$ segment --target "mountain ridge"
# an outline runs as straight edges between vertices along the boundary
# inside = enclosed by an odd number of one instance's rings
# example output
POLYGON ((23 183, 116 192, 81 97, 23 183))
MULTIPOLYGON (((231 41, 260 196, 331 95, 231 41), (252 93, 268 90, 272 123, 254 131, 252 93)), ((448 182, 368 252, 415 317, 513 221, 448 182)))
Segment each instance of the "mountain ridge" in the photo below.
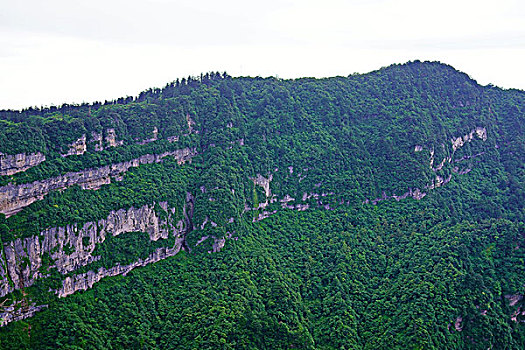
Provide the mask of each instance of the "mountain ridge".
MULTIPOLYGON (((321 80, 341 78, 347 78, 379 74, 404 67, 413 68, 421 68, 433 66, 438 66, 456 75, 461 76, 470 82, 484 88, 489 87, 499 90, 525 93, 524 90, 517 88, 503 88, 493 84, 481 85, 467 73, 456 69, 451 65, 438 61, 423 61, 416 59, 402 63, 396 63, 363 73, 354 73, 346 75, 340 75, 320 78, 314 77, 280 78, 273 76, 264 77, 258 76, 236 76, 231 78, 238 79, 273 79, 283 81, 310 80, 308 79, 321 80)), ((98 100, 93 102, 73 103, 64 103, 60 105, 54 105, 37 107, 33 106, 20 109, 0 109, 0 114, 13 113, 19 113, 36 110, 59 110, 64 107, 85 106, 90 106, 92 107, 104 104, 98 100)), ((190 77, 179 78, 168 83, 162 88, 160 87, 148 88, 137 95, 117 98, 113 100, 106 100, 105 104, 115 103, 120 101, 139 98, 140 94, 150 90, 158 91, 169 87, 177 81, 187 80, 189 78, 198 80, 200 76, 188 76, 190 77)), ((230 76, 227 72, 220 73, 218 72, 209 72, 207 73, 201 73, 201 77, 207 74, 214 75, 230 76)))
POLYGON ((56 347, 58 341, 73 347, 135 347, 146 341, 149 347, 256 348, 519 348, 525 341, 523 324, 525 276, 521 267, 525 258, 525 137, 524 93, 480 86, 466 75, 442 63, 414 61, 365 74, 321 79, 234 78, 216 73, 175 82, 114 103, 0 113, 0 169, 7 174, 0 177, 0 232, 2 243, 0 270, 3 318, 13 321, 0 330, 0 346, 17 349, 9 337, 19 339, 20 347, 56 347), (43 243, 53 241, 53 232, 64 236, 52 245, 43 243), (78 322, 78 304, 87 316, 78 322), (118 336, 108 339, 106 329, 118 336), (23 192, 11 194, 14 187, 23 192))

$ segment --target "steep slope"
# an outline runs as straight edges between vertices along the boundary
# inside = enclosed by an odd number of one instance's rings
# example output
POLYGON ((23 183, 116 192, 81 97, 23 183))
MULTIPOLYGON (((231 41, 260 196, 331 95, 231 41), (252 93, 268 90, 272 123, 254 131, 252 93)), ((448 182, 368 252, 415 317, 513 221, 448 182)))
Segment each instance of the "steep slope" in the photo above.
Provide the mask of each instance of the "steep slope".
POLYGON ((1 347, 54 347, 58 344, 85 347, 145 347, 362 348, 521 348, 525 343, 523 296, 525 292, 525 209, 525 92, 482 86, 448 65, 418 61, 389 67, 367 74, 321 79, 234 78, 214 73, 181 81, 128 98, 108 103, 34 110, 0 112, 0 145, 2 172, 0 182, 0 222, 3 251, 0 260, 0 292, 4 327, 0 331, 1 347), (122 336, 110 340, 107 329, 122 336), (80 325, 69 336, 72 323, 80 325), (132 274, 134 278, 114 276, 132 274))

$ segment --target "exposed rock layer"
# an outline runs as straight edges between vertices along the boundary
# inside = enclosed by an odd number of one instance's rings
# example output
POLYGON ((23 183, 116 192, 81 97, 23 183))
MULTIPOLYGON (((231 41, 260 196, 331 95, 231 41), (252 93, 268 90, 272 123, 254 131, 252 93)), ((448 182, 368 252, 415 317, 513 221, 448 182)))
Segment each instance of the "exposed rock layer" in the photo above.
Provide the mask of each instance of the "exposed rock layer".
POLYGON ((172 156, 177 159, 178 163, 183 163, 191 159, 195 154, 195 149, 186 148, 170 152, 166 152, 161 154, 148 154, 129 161, 105 166, 93 169, 88 169, 77 172, 71 172, 55 177, 30 183, 16 185, 10 184, 6 186, 0 187, 0 212, 8 216, 15 214, 24 207, 38 200, 40 200, 51 191, 63 189, 76 185, 80 185, 84 189, 98 189, 102 185, 111 183, 111 177, 118 179, 132 167, 137 167, 142 164, 147 164, 159 162, 165 157, 172 156))
MULTIPOLYGON (((483 141, 487 141, 487 131, 485 127, 480 127, 478 126, 471 130, 470 133, 451 139, 452 147, 452 155, 444 157, 438 165, 434 168, 435 156, 434 148, 430 149, 430 160, 429 165, 433 172, 437 173, 443 169, 447 164, 460 162, 464 160, 474 158, 482 155, 486 152, 482 152, 471 156, 466 156, 456 159, 454 157, 455 152, 466 144, 472 141, 476 136, 483 141)), ((373 203, 375 206, 378 202, 390 199, 394 199, 397 201, 408 198, 420 200, 426 196, 428 192, 423 192, 418 188, 413 189, 409 188, 406 192, 401 195, 394 195, 388 196, 384 190, 382 196, 374 199, 364 199, 363 204, 373 203)), ((427 190, 431 190, 445 185, 452 180, 452 175, 450 173, 446 178, 440 175, 436 175, 434 180, 433 180, 423 188, 427 190)), ((461 170, 457 166, 451 169, 452 174, 465 175, 473 169, 469 168, 461 170)), ((416 145, 414 151, 419 152, 423 150, 423 146, 416 145)), ((445 148, 444 144, 441 145, 445 148)))
POLYGON ((12 155, 0 153, 0 176, 9 176, 21 172, 25 171, 32 167, 36 166, 46 160, 46 156, 39 152, 38 152, 36 153, 27 154, 23 153, 17 154, 12 155))
POLYGON ((154 127, 152 131, 152 137, 148 139, 145 139, 139 142, 137 143, 141 145, 142 145, 153 142, 158 140, 158 128, 156 127, 154 127))
POLYGON ((479 138, 486 142, 487 138, 487 133, 486 128, 482 127, 477 127, 474 129, 468 134, 455 138, 451 139, 452 147, 454 151, 463 146, 464 144, 472 141, 475 135, 479 138))
POLYGON ((155 211, 152 206, 146 205, 140 208, 122 209, 110 212, 106 219, 102 219, 95 222, 88 222, 82 225, 73 224, 62 227, 55 227, 44 230, 39 235, 20 239, 4 244, 4 252, 5 260, 0 256, 0 297, 14 290, 30 286, 38 279, 44 277, 49 268, 56 268, 60 273, 66 274, 99 259, 93 253, 97 245, 103 243, 108 235, 116 236, 128 232, 144 232, 148 234, 151 240, 166 239, 171 232, 178 240, 183 239, 187 227, 186 218, 177 221, 172 217, 173 211, 168 208, 166 203, 160 203, 166 210, 165 219, 161 219, 155 211), (47 258, 49 266, 45 266, 47 258))
POLYGON ((31 303, 31 305, 25 307, 20 305, 23 302, 19 301, 12 305, 5 307, 0 314, 0 327, 4 326, 11 322, 17 321, 32 317, 37 312, 43 309, 48 307, 48 305, 36 305, 36 303, 31 303))
POLYGON ((87 149, 87 145, 86 143, 87 139, 85 134, 77 140, 73 142, 73 143, 69 145, 69 149, 67 153, 66 154, 62 154, 63 158, 71 155, 81 155, 85 153, 87 149))
POLYGON ((111 128, 106 130, 106 135, 105 140, 109 148, 110 147, 117 147, 122 145, 123 143, 123 141, 121 140, 117 140, 115 129, 111 128))
MULTIPOLYGON (((4 245, 5 259, 0 254, 0 296, 4 296, 8 293, 31 285, 39 278, 46 278, 50 269, 55 268, 62 274, 69 273, 98 259, 92 254, 97 244, 103 243, 108 234, 115 236, 126 232, 145 231, 153 241, 173 235, 175 239, 174 246, 158 248, 145 259, 140 259, 128 265, 116 265, 110 268, 101 267, 96 272, 92 271, 66 277, 62 282, 62 286, 54 292, 61 298, 81 290, 86 290, 105 277, 125 274, 137 267, 147 265, 175 255, 182 249, 188 249, 185 240, 186 234, 193 229, 194 196, 187 192, 185 207, 183 207, 183 217, 178 221, 172 217, 175 212, 175 208, 169 208, 165 201, 158 204, 165 212, 162 219, 151 206, 147 205, 140 208, 123 209, 110 212, 107 218, 94 222, 89 222, 81 226, 75 224, 64 227, 46 229, 38 236, 15 240, 4 245), (43 266, 45 253, 50 259, 53 265, 43 266)), ((2 327, 10 322, 24 319, 30 317, 48 305, 36 306, 34 302, 24 308, 19 305, 28 302, 16 301, 12 305, 4 306, 3 311, 0 315, 2 327)))
POLYGON ((175 255, 179 252, 182 246, 182 239, 179 239, 172 248, 167 247, 159 248, 157 249, 144 260, 140 259, 130 264, 123 266, 119 264, 108 269, 103 267, 99 268, 97 272, 91 271, 73 276, 74 277, 66 277, 63 282, 62 287, 57 291, 58 297, 65 297, 80 290, 86 290, 92 287, 97 282, 106 277, 121 275, 125 275, 135 268, 148 265, 175 255))

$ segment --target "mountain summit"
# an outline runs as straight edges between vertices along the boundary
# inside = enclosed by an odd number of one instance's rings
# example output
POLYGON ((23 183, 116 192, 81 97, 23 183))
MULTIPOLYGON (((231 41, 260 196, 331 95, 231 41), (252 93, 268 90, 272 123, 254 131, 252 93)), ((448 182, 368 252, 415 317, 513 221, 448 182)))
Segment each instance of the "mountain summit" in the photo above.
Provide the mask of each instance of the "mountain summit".
POLYGON ((479 85, 467 75, 439 62, 416 62, 394 65, 366 74, 320 79, 235 78, 220 72, 182 79, 138 95, 109 102, 0 112, 0 280, 0 348, 169 348, 444 349, 521 349, 525 344, 525 263, 525 92, 479 85))

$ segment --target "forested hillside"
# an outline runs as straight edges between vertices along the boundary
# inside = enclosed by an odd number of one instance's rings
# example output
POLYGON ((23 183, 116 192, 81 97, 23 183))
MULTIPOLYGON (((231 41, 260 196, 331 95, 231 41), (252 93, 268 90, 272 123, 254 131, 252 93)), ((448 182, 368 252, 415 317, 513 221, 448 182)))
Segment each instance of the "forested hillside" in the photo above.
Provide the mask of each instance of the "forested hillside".
POLYGON ((183 349, 283 349, 524 349, 525 338, 525 92, 479 85, 465 74, 441 63, 415 61, 365 74, 321 79, 234 78, 218 72, 192 77, 141 93, 138 97, 100 103, 0 112, 0 233, 2 248, 0 259, 0 349, 108 348, 183 349))

